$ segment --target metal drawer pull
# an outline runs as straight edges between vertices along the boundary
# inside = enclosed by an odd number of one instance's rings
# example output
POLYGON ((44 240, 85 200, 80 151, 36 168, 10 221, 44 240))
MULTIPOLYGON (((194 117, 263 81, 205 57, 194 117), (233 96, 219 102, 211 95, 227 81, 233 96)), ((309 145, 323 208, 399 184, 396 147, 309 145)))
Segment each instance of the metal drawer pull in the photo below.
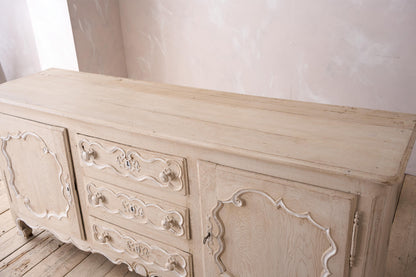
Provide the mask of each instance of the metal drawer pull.
POLYGON ((169 256, 168 261, 165 265, 165 268, 169 271, 174 271, 177 265, 177 264, 176 260, 172 257, 170 257, 169 256))
POLYGON ((105 243, 111 240, 111 237, 108 232, 104 232, 101 234, 97 234, 96 236, 96 240, 100 242, 101 243, 105 243))
POLYGON ((94 150, 92 149, 86 150, 83 148, 82 147, 81 156, 82 160, 83 160, 87 162, 88 162, 95 157, 96 154, 94 150))
POLYGON ((173 227, 177 225, 177 224, 176 220, 172 217, 168 215, 164 217, 161 222, 161 225, 164 230, 169 230, 173 227))
POLYGON ((94 193, 91 197, 91 200, 94 205, 97 205, 101 202, 99 201, 104 202, 105 198, 103 194, 99 192, 94 193))
POLYGON ((159 175, 160 180, 165 183, 166 183, 170 181, 175 179, 176 177, 174 172, 169 168, 165 168, 159 175))

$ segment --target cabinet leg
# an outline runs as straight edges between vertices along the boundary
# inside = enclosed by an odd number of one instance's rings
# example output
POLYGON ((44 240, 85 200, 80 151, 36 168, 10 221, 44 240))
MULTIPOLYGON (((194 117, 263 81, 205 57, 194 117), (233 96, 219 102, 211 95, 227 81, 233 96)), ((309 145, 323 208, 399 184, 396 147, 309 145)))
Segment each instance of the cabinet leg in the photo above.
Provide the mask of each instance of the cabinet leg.
POLYGON ((21 220, 17 220, 16 227, 17 225, 18 233, 26 238, 29 238, 32 234, 32 228, 31 228, 27 225, 21 220))

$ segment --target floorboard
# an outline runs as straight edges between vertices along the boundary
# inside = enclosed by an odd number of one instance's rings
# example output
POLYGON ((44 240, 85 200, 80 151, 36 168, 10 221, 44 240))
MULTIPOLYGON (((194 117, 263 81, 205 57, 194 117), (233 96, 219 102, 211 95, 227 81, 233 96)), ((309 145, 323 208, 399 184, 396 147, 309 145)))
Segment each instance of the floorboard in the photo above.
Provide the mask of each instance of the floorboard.
POLYGON ((77 266, 66 275, 65 276, 69 277, 90 276, 94 275, 95 276, 104 276, 112 270, 116 266, 102 255, 98 254, 91 254, 77 266))
POLYGON ((74 246, 70 244, 66 244, 61 247, 52 253, 47 257, 30 270, 24 275, 26 277, 31 276, 35 277, 39 276, 46 277, 63 276, 73 269, 89 256, 90 253, 84 252, 78 249, 74 246))
POLYGON ((7 210, 0 214, 0 237, 2 236, 10 230, 15 227, 15 224, 12 216, 10 210, 7 210))
POLYGON ((37 236, 29 242, 7 257, 0 263, 0 276, 21 276, 23 275, 56 250, 64 244, 56 240, 50 233, 44 232, 37 236))
POLYGON ((1 214, 9 209, 8 198, 5 186, 2 183, 0 179, 0 214, 1 214))
POLYGON ((22 236, 18 235, 17 234, 16 226, 5 233, 0 237, 0 262, 20 248, 29 242, 39 234, 39 232, 34 232, 34 235, 30 237, 27 239, 22 236))

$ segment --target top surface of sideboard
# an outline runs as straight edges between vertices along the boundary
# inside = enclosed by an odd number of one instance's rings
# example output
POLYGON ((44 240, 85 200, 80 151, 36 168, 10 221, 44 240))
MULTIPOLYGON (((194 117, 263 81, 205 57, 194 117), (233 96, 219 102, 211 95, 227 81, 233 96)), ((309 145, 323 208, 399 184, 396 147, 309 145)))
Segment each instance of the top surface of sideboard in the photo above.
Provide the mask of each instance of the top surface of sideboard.
POLYGON ((384 183, 394 183, 403 177, 408 158, 415 139, 416 115, 347 107, 259 97, 170 85, 151 83, 107 76, 53 69, 0 85, 0 105, 16 106, 82 121, 152 136, 253 158, 305 167, 373 180, 384 183))

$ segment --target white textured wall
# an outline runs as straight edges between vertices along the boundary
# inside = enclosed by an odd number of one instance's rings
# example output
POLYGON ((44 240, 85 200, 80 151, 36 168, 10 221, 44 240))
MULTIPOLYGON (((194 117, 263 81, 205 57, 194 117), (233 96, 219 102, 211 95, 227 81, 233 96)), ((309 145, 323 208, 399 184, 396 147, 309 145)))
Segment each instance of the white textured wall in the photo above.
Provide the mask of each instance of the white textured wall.
POLYGON ((75 43, 79 67, 80 71, 105 74, 116 76, 127 77, 126 65, 123 42, 120 24, 120 19, 119 4, 118 0, 68 0, 68 4, 75 43))
POLYGON ((416 1, 358 0, 334 1, 330 0, 316 0, 312 2, 303 0, 265 0, 194 1, 178 0, 174 1, 154 0, 120 0, 121 21, 129 77, 267 96, 408 112, 416 112, 416 54, 416 1))
POLYGON ((8 0, 0 0, 0 83, 9 80, 14 79, 29 74, 40 71, 40 62, 37 54, 37 50, 32 28, 31 21, 27 5, 26 0, 16 0, 12 1, 8 0))
POLYGON ((50 68, 60 68, 74 70, 78 70, 77 58, 76 54, 68 8, 66 0, 26 0, 27 2, 29 12, 38 55, 41 69, 42 70, 50 68))
MULTIPOLYGON (((223 0, 175 0, 120 0, 121 23, 128 76, 132 78, 265 96, 412 113, 416 113, 416 0, 347 0, 343 1, 323 0, 308 1, 304 0, 223 0)), ((407 172, 416 174, 416 157, 414 153, 407 172)))

